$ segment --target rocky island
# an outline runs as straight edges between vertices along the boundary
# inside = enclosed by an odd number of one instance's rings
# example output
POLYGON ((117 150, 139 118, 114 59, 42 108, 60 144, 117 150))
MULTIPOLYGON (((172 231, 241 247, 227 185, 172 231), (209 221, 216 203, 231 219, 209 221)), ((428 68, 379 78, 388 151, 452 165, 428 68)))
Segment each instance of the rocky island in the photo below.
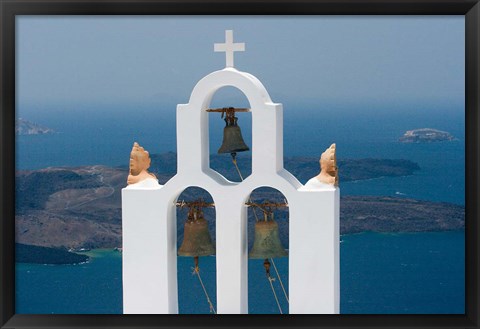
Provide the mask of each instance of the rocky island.
POLYGON ((409 130, 401 137, 400 137, 399 141, 405 143, 420 143, 431 142, 452 141, 456 139, 451 134, 447 132, 429 128, 422 128, 420 129, 409 130))
MULTIPOLYGON (((113 248, 122 246, 121 207, 121 189, 127 185, 128 167, 84 166, 80 167, 49 168, 31 171, 17 171, 15 185, 16 194, 15 203, 16 243, 57 249, 27 249, 30 247, 20 246, 23 250, 22 258, 17 260, 31 262, 36 256, 44 264, 50 251, 55 254, 56 261, 66 261, 69 249, 78 250, 82 248, 113 248), (63 249, 62 256, 58 252, 58 248, 63 249)), ((346 196, 341 198, 340 211, 341 234, 355 233, 364 231, 385 232, 410 232, 460 230, 464 228, 465 208, 461 206, 451 204, 389 197, 352 197, 346 196)), ((417 164, 407 160, 375 159, 338 160, 340 178, 340 182, 382 177, 411 175, 419 168, 417 164), (365 168, 371 169, 368 173, 365 168)), ((285 158, 285 167, 303 182, 318 173, 318 158, 297 157, 285 158)), ((152 155, 152 171, 163 185, 176 173, 176 153, 168 153, 159 155, 152 155)), ((252 196, 256 202, 266 199, 273 201, 283 202, 283 196, 273 189, 257 189, 252 196)), ((221 173, 234 178, 234 173, 225 160, 216 156, 211 159, 212 168, 217 167, 221 173)), ((280 212, 276 215, 284 242, 288 246, 288 219, 287 212, 280 212)), ((181 194, 181 199, 192 200, 202 196, 206 201, 210 196, 204 192, 189 188, 181 194)), ((185 216, 179 209, 178 222, 178 240, 181 241, 185 216)), ((205 215, 211 229, 215 227, 214 209, 207 209, 205 215)), ((238 157, 239 164, 250 165, 251 161, 249 157, 238 157)), ((256 219, 250 211, 249 223, 256 219)), ((248 235, 253 238, 253 231, 248 235)))
POLYGON ((15 254, 16 262, 24 263, 47 264, 59 265, 72 264, 77 264, 86 262, 89 260, 89 256, 77 254, 76 253, 70 252, 62 248, 50 248, 31 245, 27 245, 16 243, 15 246, 15 254))
POLYGON ((55 132, 53 129, 45 127, 21 118, 20 118, 16 120, 15 133, 18 135, 31 135, 50 134, 55 132))

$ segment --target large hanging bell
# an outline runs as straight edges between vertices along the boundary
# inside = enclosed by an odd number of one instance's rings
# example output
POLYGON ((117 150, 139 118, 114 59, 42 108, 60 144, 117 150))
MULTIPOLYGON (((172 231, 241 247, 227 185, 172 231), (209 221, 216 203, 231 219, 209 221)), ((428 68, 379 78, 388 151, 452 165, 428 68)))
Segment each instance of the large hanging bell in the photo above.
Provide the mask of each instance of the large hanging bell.
POLYGON ((208 222, 204 219, 202 211, 198 209, 193 209, 189 211, 187 220, 184 227, 184 239, 178 251, 179 256, 193 257, 213 255, 215 254, 215 247, 212 242, 208 229, 208 222))
POLYGON ((249 254, 249 258, 259 259, 263 259, 284 257, 288 256, 288 252, 284 249, 281 243, 279 233, 279 228, 277 222, 273 218, 273 213, 269 214, 265 213, 265 220, 261 220, 255 223, 255 228, 254 243, 252 248, 249 254))
POLYGON ((238 118, 234 117, 225 119, 226 125, 224 128, 223 139, 222 146, 218 149, 218 153, 233 153, 245 151, 249 151, 249 147, 246 145, 242 136, 240 128, 237 124, 238 118))

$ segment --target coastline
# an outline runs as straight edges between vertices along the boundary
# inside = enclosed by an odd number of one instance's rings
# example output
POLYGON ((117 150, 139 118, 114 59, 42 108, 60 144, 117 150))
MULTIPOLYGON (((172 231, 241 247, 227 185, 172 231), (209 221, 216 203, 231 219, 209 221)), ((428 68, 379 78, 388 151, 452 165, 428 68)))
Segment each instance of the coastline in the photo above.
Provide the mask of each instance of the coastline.
MULTIPOLYGON (((55 262, 45 262, 45 256, 42 260, 32 261, 25 261, 16 259, 16 264, 43 265, 47 266, 66 265, 76 265, 89 264, 97 259, 108 257, 112 258, 115 257, 121 258, 122 253, 116 248, 97 248, 91 250, 72 253, 73 252, 68 252, 68 253, 86 257, 86 261, 76 262, 61 262, 61 260, 55 260, 55 262)), ((345 238, 353 237, 372 234, 382 236, 411 236, 423 234, 433 234, 437 233, 441 234, 448 233, 465 233, 464 227, 459 229, 445 230, 419 231, 404 232, 400 231, 396 232, 365 230, 365 231, 342 233, 340 235, 340 243, 343 243, 345 238)), ((45 249, 45 253, 51 252, 56 253, 57 248, 42 248, 45 249)), ((54 259, 54 255, 50 255, 50 259, 54 259)), ((214 255, 209 257, 215 257, 214 255)))
POLYGON ((74 265, 87 263, 91 257, 68 251, 62 248, 53 248, 15 243, 15 255, 17 263, 55 265, 74 265))

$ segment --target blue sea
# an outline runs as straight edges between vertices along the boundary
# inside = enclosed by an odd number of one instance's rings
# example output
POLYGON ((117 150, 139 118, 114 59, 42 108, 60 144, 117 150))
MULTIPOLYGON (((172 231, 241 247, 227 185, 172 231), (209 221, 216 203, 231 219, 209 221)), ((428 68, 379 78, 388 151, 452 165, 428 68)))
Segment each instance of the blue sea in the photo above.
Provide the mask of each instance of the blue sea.
MULTIPOLYGON (((316 111, 294 109, 284 112, 284 143, 285 156, 319 156, 332 142, 337 143, 337 158, 376 158, 409 159, 418 163, 421 169, 411 176, 341 183, 341 195, 384 195, 453 203, 465 205, 465 145, 463 108, 453 109, 446 107, 424 106, 419 109, 392 105, 391 111, 361 108, 355 111, 333 108, 316 111), (401 144, 397 139, 407 130, 425 127, 451 132, 458 140, 451 142, 423 144, 401 144)), ((341 251, 341 314, 383 314, 464 314, 465 286, 464 231, 441 232, 389 234, 367 233, 342 236, 341 251)), ((100 164, 113 166, 127 165, 132 143, 137 141, 152 153, 176 151, 176 141, 174 106, 170 112, 143 107, 134 110, 94 109, 86 107, 83 111, 53 111, 53 115, 38 109, 20 111, 21 117, 54 129, 59 133, 51 135, 21 136, 16 140, 17 169, 37 169, 52 166, 72 166, 100 164)), ((99 314, 122 313, 121 254, 110 250, 94 250, 89 253, 91 260, 87 264, 54 266, 17 263, 16 313, 95 313, 99 314)), ((209 308, 197 278, 191 274, 191 258, 178 258, 179 304, 181 313, 209 313, 209 308)), ((249 265, 249 313, 279 313, 260 261, 250 260, 249 265)), ((202 279, 215 305, 215 257, 201 257, 202 279)), ((221 143, 223 121, 210 114, 210 148, 214 153, 221 143)), ((251 145, 251 115, 238 114, 246 144, 251 145)), ((288 258, 275 260, 284 284, 288 285, 288 258)), ((277 280, 275 284, 284 314, 289 310, 277 280)))
MULTIPOLYGON (((434 232, 429 233, 391 234, 365 233, 343 236, 341 246, 341 314, 428 314, 445 313, 464 314, 464 232, 434 232)), ((112 250, 96 250, 88 253, 92 258, 87 264, 54 266, 29 264, 17 264, 16 313, 73 314, 114 314, 122 312, 121 254, 112 250)), ((198 279, 192 273, 193 262, 191 258, 178 257, 179 311, 183 314, 210 313, 209 307, 198 279)), ((278 309, 264 271, 262 260, 250 260, 249 265, 249 314, 279 314, 278 309)), ((215 257, 200 257, 202 279, 212 301, 216 305, 215 286, 215 257)), ((288 292, 288 257, 274 260, 288 292)), ((288 307, 277 279, 274 284, 283 312, 288 312, 288 307)))

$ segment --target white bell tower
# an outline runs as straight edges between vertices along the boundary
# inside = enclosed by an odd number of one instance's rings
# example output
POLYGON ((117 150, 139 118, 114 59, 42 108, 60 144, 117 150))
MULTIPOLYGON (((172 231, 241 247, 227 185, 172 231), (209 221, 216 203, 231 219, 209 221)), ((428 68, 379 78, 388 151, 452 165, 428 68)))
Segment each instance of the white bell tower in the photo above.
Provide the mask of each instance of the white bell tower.
POLYGON ((123 313, 128 314, 178 314, 176 201, 182 191, 191 186, 201 187, 210 193, 215 204, 216 220, 217 314, 248 314, 248 273, 247 202, 251 192, 257 188, 267 186, 278 190, 288 199, 289 211, 289 314, 339 314, 339 188, 311 180, 304 186, 291 174, 283 168, 283 109, 281 104, 273 102, 263 84, 254 75, 234 69, 233 55, 235 51, 245 51, 245 43, 233 43, 233 31, 226 31, 226 43, 214 45, 215 51, 226 51, 226 68, 210 73, 199 81, 193 89, 188 103, 177 105, 177 149, 178 155, 177 174, 164 185, 152 185, 132 184, 122 190, 123 266, 123 313), (231 182, 209 167, 209 156, 208 109, 215 92, 225 86, 232 86, 244 93, 250 104, 252 116, 252 174, 241 182, 231 182))

